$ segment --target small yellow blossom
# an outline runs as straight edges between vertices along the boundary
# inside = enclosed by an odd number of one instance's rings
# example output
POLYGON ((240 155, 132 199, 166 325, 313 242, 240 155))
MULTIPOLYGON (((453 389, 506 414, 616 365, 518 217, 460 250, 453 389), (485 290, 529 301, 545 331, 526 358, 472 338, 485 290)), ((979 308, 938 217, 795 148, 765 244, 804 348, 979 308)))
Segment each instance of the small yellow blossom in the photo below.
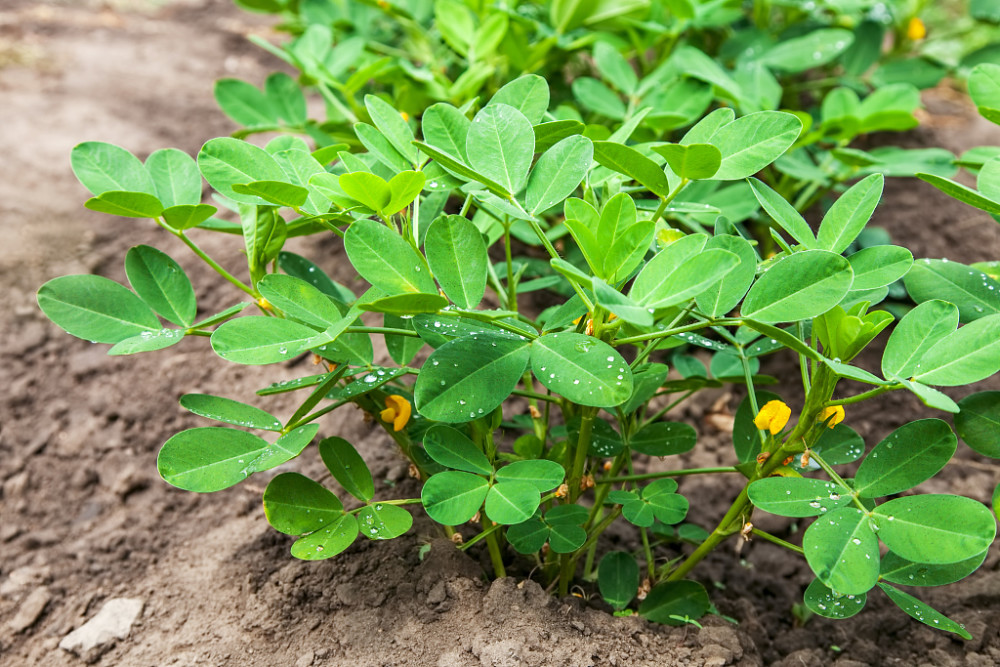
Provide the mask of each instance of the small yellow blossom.
POLYGON ((845 416, 845 412, 844 407, 840 405, 825 407, 818 416, 818 421, 825 422, 829 428, 833 428, 844 420, 845 416))
POLYGON ((922 20, 917 17, 912 17, 907 26, 907 36, 910 40, 915 41, 923 40, 926 36, 927 32, 926 27, 922 20))
POLYGON ((401 111, 400 114, 401 118, 405 121, 409 121, 409 115, 406 111, 401 111))
POLYGON ((785 427, 791 415, 791 410, 786 404, 779 400, 773 400, 765 404, 754 419, 754 423, 757 428, 761 430, 768 430, 772 434, 777 434, 785 427))
POLYGON ((393 430, 397 432, 402 430, 409 421, 411 414, 411 406, 409 402, 401 396, 395 395, 388 395, 386 398, 386 408, 379 413, 382 420, 393 424, 393 430))
POLYGON ((260 297, 257 301, 258 307, 264 310, 273 312, 273 307, 264 297, 260 297))

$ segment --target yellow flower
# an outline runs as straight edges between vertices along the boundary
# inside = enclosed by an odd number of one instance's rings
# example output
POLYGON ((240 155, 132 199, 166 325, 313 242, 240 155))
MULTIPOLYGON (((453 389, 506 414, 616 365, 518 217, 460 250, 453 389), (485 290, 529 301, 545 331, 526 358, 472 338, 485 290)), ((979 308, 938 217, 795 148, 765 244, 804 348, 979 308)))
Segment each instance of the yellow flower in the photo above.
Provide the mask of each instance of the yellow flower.
POLYGON ((786 404, 779 400, 772 400, 765 404, 760 410, 754 420, 755 426, 761 430, 768 430, 772 434, 777 434, 785 427, 791 415, 791 410, 786 404))
POLYGON ((922 20, 917 17, 912 17, 907 26, 907 36, 910 40, 915 41, 923 40, 926 36, 927 32, 926 27, 922 20))
POLYGON ((843 421, 845 417, 845 409, 840 405, 825 407, 818 416, 817 421, 826 422, 828 427, 832 428, 843 421))
POLYGON ((388 395, 386 398, 386 408, 379 413, 382 420, 393 424, 393 430, 397 432, 402 430, 408 422, 411 416, 411 406, 409 402, 401 396, 395 395, 388 395))

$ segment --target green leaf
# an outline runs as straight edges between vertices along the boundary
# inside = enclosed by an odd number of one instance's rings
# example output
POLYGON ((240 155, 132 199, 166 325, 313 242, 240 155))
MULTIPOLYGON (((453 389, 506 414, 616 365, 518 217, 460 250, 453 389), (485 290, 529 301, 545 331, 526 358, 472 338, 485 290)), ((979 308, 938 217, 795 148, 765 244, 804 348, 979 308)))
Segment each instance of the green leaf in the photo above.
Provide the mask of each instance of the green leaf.
POLYGON ((217 208, 213 206, 202 204, 196 205, 182 205, 174 206, 164 209, 161 214, 166 224, 176 231, 184 230, 196 227, 204 222, 217 212, 217 208))
POLYGON ((879 586, 896 605, 911 617, 933 628, 942 630, 956 634, 967 640, 971 640, 972 636, 963 626, 948 618, 925 603, 916 598, 885 583, 879 583, 879 586))
POLYGON ((289 125, 301 125, 307 122, 307 108, 305 96, 295 79, 283 72, 276 72, 269 75, 265 81, 264 91, 267 100, 276 113, 278 119, 289 125))
POLYGON ((593 53, 594 61, 603 78, 627 95, 635 94, 638 83, 638 78, 628 61, 609 43, 602 41, 595 45, 593 53))
POLYGON ((954 418, 956 432, 969 447, 980 454, 994 458, 1000 458, 1000 391, 985 391, 969 395, 958 402, 960 411, 954 418))
POLYGON ((423 443, 426 453, 436 462, 448 468, 485 475, 493 475, 493 467, 481 448, 460 431, 442 424, 434 424, 424 435, 423 443))
POLYGON ((975 190, 952 180, 933 174, 921 172, 916 174, 917 178, 929 183, 946 194, 965 203, 994 215, 1000 214, 1000 202, 987 197, 975 190))
POLYGON ((156 197, 166 208, 182 205, 199 205, 202 197, 202 180, 196 162, 185 152, 172 148, 156 150, 146 158, 145 166, 154 184, 156 197))
POLYGON ((197 310, 195 293, 188 278, 181 267, 166 254, 150 246, 140 245, 130 249, 126 255, 125 268, 128 279, 141 299, 169 321, 180 326, 188 327, 193 323, 197 310))
POLYGON ((319 430, 319 425, 314 423, 301 426, 283 435, 274 443, 270 445, 251 462, 250 469, 251 473, 269 470, 283 464, 296 457, 312 442, 319 430))
POLYGON ((688 424, 680 422, 657 421, 646 425, 633 435, 628 444, 634 451, 651 456, 663 457, 685 453, 694 448, 697 438, 697 434, 694 428, 688 424))
POLYGON ((412 131, 399 112, 388 103, 375 95, 366 95, 364 99, 366 108, 375 126, 389 142, 404 158, 416 167, 418 163, 418 152, 413 144, 414 136, 412 131))
POLYGON ((623 144, 607 141, 598 141, 593 143, 594 149, 594 158, 599 164, 638 182, 655 194, 664 198, 670 194, 670 186, 664 171, 657 164, 637 150, 623 144))
POLYGON ((918 305, 905 315, 895 327, 887 342, 882 361, 882 370, 885 377, 911 377, 916 373, 917 367, 929 350, 941 340, 955 331, 959 320, 959 310, 953 304, 938 300, 929 300, 918 305))
POLYGON ((511 546, 520 554, 530 554, 538 552, 544 545, 550 536, 550 528, 537 517, 533 517, 527 521, 509 526, 506 531, 506 537, 511 546))
POLYGON ((537 460, 516 461, 498 470, 496 474, 497 481, 517 481, 529 483, 535 486, 539 492, 547 492, 559 486, 562 482, 566 473, 562 466, 558 462, 542 459, 537 460))
POLYGON ((545 152, 537 161, 528 179, 525 197, 525 204, 530 214, 540 213, 563 201, 575 191, 590 169, 593 160, 594 150, 593 144, 588 138, 578 135, 573 135, 561 140, 545 152))
POLYGON ((957 446, 957 439, 947 422, 936 419, 922 419, 903 425, 879 443, 869 454, 858 469, 854 482, 855 490, 863 497, 877 498, 894 494, 911 488, 931 478, 944 467, 954 454, 957 446))
POLYGON ((854 281, 852 285, 852 291, 877 289, 893 283, 906 275, 913 265, 913 259, 910 251, 899 246, 887 245, 880 245, 863 249, 847 258, 854 273, 854 281))
POLYGON ((991 545, 996 534, 996 519, 983 503, 962 496, 938 494, 926 494, 896 498, 876 507, 872 517, 879 529, 879 538, 898 556, 914 562, 936 564, 954 563, 968 559, 979 554, 991 545))
POLYGON ((180 400, 181 406, 197 415, 234 425, 271 431, 281 431, 283 425, 274 415, 253 406, 227 398, 205 394, 184 394, 180 400))
POLYGON ((652 326, 654 319, 649 309, 641 306, 619 292, 597 277, 593 277, 591 281, 595 302, 626 322, 639 326, 652 326))
POLYGON ((479 182, 491 192, 501 198, 509 198, 512 194, 507 191, 505 186, 466 165, 462 160, 422 142, 416 142, 422 151, 434 159, 437 164, 449 172, 467 180, 479 182))
POLYGON ((739 262, 739 256, 722 249, 704 250, 707 240, 704 235, 694 234, 682 238, 667 246, 648 261, 634 281, 629 294, 630 298, 642 305, 655 308, 663 308, 682 303, 700 295, 734 269, 739 262))
POLYGON ((549 541, 549 545, 552 551, 557 554, 572 553, 578 550, 585 544, 587 537, 587 532, 582 526, 569 523, 554 523, 550 525, 549 541))
POLYGON ((879 572, 879 560, 878 541, 864 512, 852 507, 841 507, 824 515, 813 522, 803 535, 803 548, 806 559, 818 579, 828 587, 840 593, 857 595, 865 593, 876 584, 879 572))
POLYGON ((217 80, 214 87, 214 96, 216 101, 223 113, 240 125, 250 127, 275 125, 278 121, 275 111, 271 106, 271 102, 263 92, 252 84, 238 79, 227 78, 217 80))
POLYGON ((283 251, 278 256, 278 264, 281 270, 287 274, 307 282, 323 293, 343 303, 352 303, 355 299, 355 295, 345 287, 335 282, 318 266, 306 258, 291 252, 283 251))
POLYGON ((864 228, 874 211, 882 195, 884 178, 881 174, 871 174, 855 184, 839 197, 824 217, 817 234, 817 247, 841 254, 864 228))
POLYGON ((615 92, 596 79, 589 77, 579 77, 572 82, 572 92, 575 99, 585 108, 593 112, 614 120, 624 120, 626 113, 626 106, 615 92))
POLYGON ((466 472, 446 471, 431 476, 422 488, 421 499, 426 512, 433 520, 444 525, 460 525, 470 520, 480 509, 490 489, 489 484, 484 478, 466 472))
POLYGON ((1000 65, 989 63, 981 63, 973 68, 969 75, 968 82, 968 88, 969 94, 976 106, 994 109, 1000 109, 1000 65))
POLYGON ((355 134, 368 151, 376 160, 394 173, 412 169, 413 165, 404 155, 400 153, 384 134, 374 127, 365 123, 355 123, 354 128, 355 134))
POLYGON ((581 122, 574 120, 556 120, 537 124, 533 126, 535 138, 535 150, 538 152, 545 152, 560 141, 571 136, 583 134, 586 126, 581 122))
POLYGON ((157 218, 163 212, 163 206, 155 196, 141 192, 115 191, 107 191, 98 196, 87 200, 84 205, 88 209, 108 214, 134 218, 157 218))
POLYGON ((270 446, 265 440, 252 434, 234 429, 215 427, 202 427, 183 431, 174 435, 163 444, 157 459, 157 467, 162 478, 172 485, 185 490, 199 492, 213 492, 230 487, 245 479, 253 472, 252 463, 270 446))
POLYGON ((287 472, 278 475, 270 481, 263 495, 263 506, 268 523, 279 532, 290 535, 302 535, 319 529, 334 522, 343 515, 343 505, 336 496, 320 484, 298 473, 287 472))
POLYGON ((439 103, 427 108, 422 117, 421 124, 424 140, 429 144, 463 161, 467 161, 466 145, 467 137, 471 121, 460 111, 450 104, 439 103))
POLYGON ((979 318, 1000 313, 1000 283, 982 272, 959 263, 945 260, 922 259, 915 262, 904 280, 908 294, 918 303, 934 299, 951 302, 958 307, 961 322, 970 322, 979 318))
POLYGON ((632 375, 628 364, 614 348, 595 337, 569 332, 544 335, 533 342, 531 349, 531 367, 534 374, 545 387, 581 405, 611 408, 629 399, 632 391, 632 375))
POLYGON ((687 499, 676 493, 677 485, 673 479, 662 479, 654 482, 645 487, 642 492, 643 502, 648 503, 656 519, 667 525, 679 524, 686 517, 689 507, 689 503, 687 499))
POLYGON ((247 316, 223 323, 211 336, 211 343, 214 350, 220 357, 235 363, 251 365, 262 365, 290 360, 310 347, 320 344, 314 340, 320 335, 316 330, 293 321, 263 316, 247 316))
POLYGON ((720 281, 714 283, 696 296, 696 303, 702 312, 712 317, 720 317, 734 309, 746 294, 756 276, 757 256, 749 242, 738 236, 726 235, 717 235, 709 238, 705 246, 705 250, 720 249, 737 255, 739 262, 733 269, 725 274, 720 281))
POLYGON ((56 278, 47 282, 39 288, 37 295, 39 307, 50 320, 71 335, 90 341, 104 343, 116 343, 130 337, 159 332, 162 326, 153 311, 135 294, 120 284, 103 277, 91 275, 73 275, 56 278))
POLYGON ((154 332, 144 331, 138 335, 124 339, 113 345, 108 351, 109 356, 129 355, 144 352, 161 350, 179 343, 185 337, 185 331, 181 329, 163 329, 154 332))
POLYGON ((831 465, 841 465, 858 460, 865 453, 865 442, 857 432, 842 423, 831 428, 825 429, 817 442, 813 447, 814 451, 821 455, 824 461, 831 465))
POLYGON ((529 120, 518 110, 505 104, 496 104, 485 107, 475 116, 467 136, 466 150, 470 167, 501 185, 503 189, 512 194, 521 190, 525 183, 534 153, 534 134, 529 120))
POLYGON ((598 585, 603 599, 616 610, 621 610, 628 606, 638 591, 639 579, 639 568, 634 557, 629 553, 618 551, 607 552, 601 560, 598 569, 598 585))
POLYGON ((347 492, 363 502, 370 502, 374 496, 374 482, 370 471, 364 460, 353 446, 345 439, 338 437, 329 437, 319 442, 319 452, 324 463, 334 477, 347 492))
POLYGON ((688 144, 666 144, 653 147, 653 150, 665 158, 670 168, 677 176, 691 180, 698 180, 709 179, 716 174, 721 164, 721 153, 717 147, 711 144, 703 143, 692 143, 688 144))
POLYGON ((380 298, 360 305, 360 309, 365 311, 378 312, 403 316, 412 315, 420 313, 436 313, 448 306, 448 299, 437 294, 421 294, 404 294, 380 298))
POLYGON ((263 297, 273 306, 288 316, 321 329, 338 325, 344 319, 341 312, 329 296, 304 280, 291 275, 269 274, 258 282, 258 289, 263 297))
POLYGON ((943 338, 932 346, 917 365, 914 379, 928 385, 941 386, 957 386, 969 384, 987 378, 1000 370, 1000 314, 987 316, 965 325, 943 338))
POLYGON ((489 259, 485 242, 477 227, 465 218, 456 214, 438 217, 428 228, 424 244, 429 266, 447 297, 462 309, 474 309, 479 305, 485 293, 489 259))
POLYGON ((487 516, 498 524, 508 525, 521 523, 530 518, 538 508, 540 503, 540 493, 535 485, 525 481, 512 480, 508 481, 499 481, 491 487, 486 497, 484 509, 487 516))
POLYGON ((287 176, 271 155, 263 149, 238 139, 223 137, 210 140, 202 146, 197 158, 198 167, 206 181, 221 194, 235 201, 250 204, 269 204, 266 200, 256 196, 237 193, 231 187, 236 184, 245 184, 257 181, 284 181, 287 176))
POLYGON ((806 35, 785 40, 769 50, 760 58, 761 62, 769 68, 784 72, 797 73, 829 63, 850 47, 854 40, 854 34, 849 30, 837 28, 816 29, 806 35))
POLYGON ((533 74, 525 74, 503 85, 493 96, 487 106, 499 104, 505 104, 518 110, 528 119, 531 124, 536 125, 542 122, 549 105, 549 90, 547 82, 540 76, 533 74))
POLYGON ((233 192, 243 195, 257 197, 271 204, 286 207, 298 208, 304 205, 309 195, 309 189, 281 181, 254 181, 249 183, 233 183, 231 187, 233 192))
POLYGON ((686 619, 695 620, 710 611, 711 605, 707 592, 701 584, 688 580, 668 582, 655 586, 640 604, 638 613, 645 618, 654 622, 677 626, 685 625, 686 619))
POLYGON ((739 180, 755 174, 786 152, 796 140, 802 129, 802 124, 798 117, 788 113, 773 111, 761 111, 744 116, 723 126, 711 137, 710 142, 720 150, 722 157, 721 165, 712 180, 739 180))
POLYGON ((416 409, 427 418, 450 423, 466 422, 493 411, 509 396, 520 380, 527 365, 530 349, 528 341, 506 335, 485 333, 470 335, 450 341, 432 353, 422 368, 414 387, 416 409))
POLYGON ((806 589, 803 600, 806 606, 816 614, 827 618, 840 619, 850 618, 862 610, 866 603, 868 596, 864 593, 857 595, 847 595, 836 593, 818 579, 814 579, 806 589))
POLYGON ((359 220, 351 225, 346 232, 344 242, 348 257, 359 274, 375 287, 389 295, 405 293, 436 294, 437 288, 424 260, 417 251, 398 234, 374 220, 359 220))
POLYGON ((396 505, 384 503, 377 503, 363 508, 356 514, 361 534, 372 540, 382 540, 396 538, 406 533, 412 525, 413 521, 412 515, 405 509, 396 505))
POLYGON ((351 514, 344 514, 325 527, 297 540, 291 547, 291 553, 293 557, 304 560, 320 560, 332 557, 346 550, 354 541, 357 537, 359 528, 355 516, 351 514))
POLYGON ((140 161, 126 149, 105 142, 84 142, 74 147, 71 153, 71 164, 73 172, 82 185, 95 196, 111 191, 140 192, 155 196, 156 189, 152 179, 140 161))
POLYGON ((971 574, 981 566, 990 550, 986 550, 979 554, 955 563, 939 564, 915 563, 902 558, 892 552, 888 552, 882 559, 880 567, 882 580, 908 586, 937 586, 949 584, 956 582, 971 574))
POLYGON ((752 482, 748 489, 749 498, 755 506, 767 512, 781 516, 796 517, 822 516, 831 510, 851 503, 851 497, 848 491, 834 483, 817 479, 786 477, 768 477, 752 482))
POLYGON ((376 212, 383 212, 388 206, 392 197, 391 189, 385 180, 374 174, 362 171, 341 174, 338 181, 339 186, 348 196, 357 201, 369 209, 376 212))
POLYGON ((385 215, 394 215, 399 213, 413 202, 423 189, 426 182, 425 173, 413 171, 404 171, 395 175, 388 183, 391 193, 391 199, 384 209, 385 215))
POLYGON ((795 208, 780 195, 764 183, 754 178, 750 178, 749 182, 754 195, 768 214, 778 225, 782 229, 798 242, 808 248, 812 248, 817 245, 816 240, 808 223, 795 208))
POLYGON ((768 269, 751 288, 743 302, 742 315, 747 318, 769 323, 798 321, 818 316, 837 305, 850 289, 853 281, 853 273, 847 260, 839 255, 824 250, 807 250, 784 257, 768 269))

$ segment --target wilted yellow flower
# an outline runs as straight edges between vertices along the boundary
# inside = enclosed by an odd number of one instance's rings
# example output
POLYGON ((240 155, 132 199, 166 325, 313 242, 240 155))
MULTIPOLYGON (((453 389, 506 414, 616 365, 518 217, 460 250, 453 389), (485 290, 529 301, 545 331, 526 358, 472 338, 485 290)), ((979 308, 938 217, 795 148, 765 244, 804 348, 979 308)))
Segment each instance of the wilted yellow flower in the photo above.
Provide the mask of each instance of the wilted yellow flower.
POLYGON ((844 407, 840 405, 830 406, 823 409, 818 417, 818 421, 826 422, 829 428, 832 428, 843 421, 845 417, 845 411, 844 407))
POLYGON ((382 420, 393 424, 393 430, 397 432, 402 430, 408 422, 411 416, 412 409, 410 403, 402 397, 397 395, 388 395, 386 398, 386 408, 379 413, 382 420))
POLYGON ((921 19, 917 17, 912 17, 907 26, 907 37, 911 40, 916 41, 923 40, 926 36, 927 33, 925 25, 921 19))
POLYGON ((785 427, 791 415, 791 410, 786 404, 779 400, 772 400, 765 404, 760 410, 754 420, 755 426, 761 430, 768 430, 772 434, 777 434, 785 427))

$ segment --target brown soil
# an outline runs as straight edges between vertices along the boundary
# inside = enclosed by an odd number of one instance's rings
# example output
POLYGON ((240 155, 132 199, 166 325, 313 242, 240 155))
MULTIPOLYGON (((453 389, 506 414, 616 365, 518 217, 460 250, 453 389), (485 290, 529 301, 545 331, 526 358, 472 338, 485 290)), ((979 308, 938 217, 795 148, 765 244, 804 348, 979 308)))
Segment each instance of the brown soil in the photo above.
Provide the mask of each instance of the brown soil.
MULTIPOLYGON (((278 64, 244 40, 247 32, 267 33, 264 19, 241 13, 224 0, 179 0, 171 3, 7 0, 0 9, 0 85, 4 110, 0 133, 0 266, 8 315, 0 323, 0 357, 6 372, 0 410, 0 665, 72 665, 80 662, 56 644, 115 596, 141 598, 146 607, 128 639, 90 658, 101 665, 567 665, 992 665, 1000 663, 1000 573, 995 551, 976 575, 959 585, 917 593, 968 628, 976 639, 965 642, 915 623, 874 593, 866 611, 846 622, 814 619, 796 628, 791 611, 811 577, 804 564, 767 543, 728 544, 695 571, 721 612, 738 620, 738 626, 710 616, 702 629, 660 627, 636 618, 613 618, 595 601, 551 598, 532 580, 505 579, 484 584, 479 563, 440 539, 433 524, 419 516, 408 536, 388 543, 360 541, 336 559, 317 563, 296 562, 288 554, 289 539, 268 528, 259 506, 265 479, 207 496, 174 490, 156 477, 155 456, 168 435, 199 423, 175 403, 181 393, 200 391, 242 397, 283 373, 291 377, 303 370, 236 367, 216 358, 203 340, 186 341, 169 352, 110 359, 103 348, 69 337, 44 320, 34 304, 33 290, 48 278, 92 271, 123 281, 122 257, 130 244, 151 243, 180 259, 196 281, 204 313, 235 299, 172 240, 139 222, 92 214, 81 207, 85 194, 69 172, 68 151, 80 140, 119 142, 141 156, 166 145, 195 153, 203 141, 234 129, 214 106, 210 88, 215 77, 236 76, 259 83, 278 64), (11 625, 33 597, 45 605, 27 627, 11 625), (425 542, 432 548, 422 561, 417 553, 425 542)), ((1000 229, 993 221, 917 182, 891 181, 876 220, 918 255, 973 261, 1000 258, 1000 229)), ((356 444, 372 468, 383 494, 412 495, 418 492, 386 440, 349 413, 323 421, 321 433, 342 435, 356 444)), ((958 492, 985 501, 1000 477, 994 463, 966 450, 925 490, 958 492)), ((849 420, 872 445, 898 424, 929 412, 909 396, 893 396, 850 412, 849 420)), ((934 110, 964 118, 915 134, 909 141, 958 149, 1000 141, 996 126, 971 122, 967 108, 943 108, 934 110)), ((702 418, 718 393, 677 410, 676 417, 697 425, 702 440, 685 465, 717 465, 733 462, 728 437, 711 429, 702 418)), ((691 519, 710 528, 736 490, 735 480, 689 480, 681 486, 692 502, 691 519)), ((239 264, 233 245, 210 237, 205 244, 223 263, 239 264)), ((336 273, 339 263, 320 247, 297 247, 336 273)), ((768 529, 788 536, 789 521, 759 517, 768 529)), ((778 358, 769 372, 793 378, 788 360, 778 358)), ((322 467, 308 454, 294 466, 317 474, 322 467)))

